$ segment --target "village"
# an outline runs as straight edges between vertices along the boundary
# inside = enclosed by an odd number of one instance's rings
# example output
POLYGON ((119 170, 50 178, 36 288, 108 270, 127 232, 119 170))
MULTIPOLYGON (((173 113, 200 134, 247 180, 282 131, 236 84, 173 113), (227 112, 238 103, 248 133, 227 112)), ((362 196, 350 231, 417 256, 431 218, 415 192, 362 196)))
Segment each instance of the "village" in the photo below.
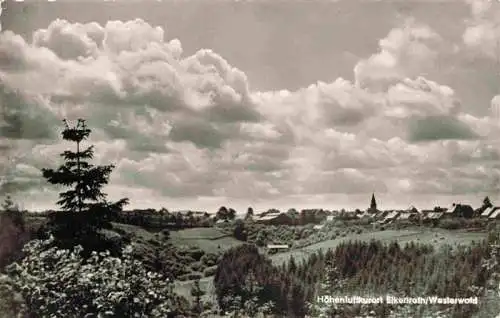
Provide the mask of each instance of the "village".
MULTIPOLYGON (((389 224, 393 222, 407 222, 425 224, 434 223, 444 218, 467 218, 465 219, 477 218, 493 220, 500 220, 500 206, 493 206, 487 197, 480 208, 474 209, 471 205, 456 203, 447 208, 437 206, 432 209, 427 209, 419 210, 413 206, 405 210, 382 210, 378 208, 376 199, 373 193, 369 208, 363 211, 359 209, 350 211, 342 210, 338 211, 334 210, 316 209, 304 209, 300 213, 294 209, 289 209, 286 213, 275 209, 271 209, 265 212, 258 214, 253 217, 253 222, 270 225, 303 225, 311 223, 318 223, 314 228, 319 229, 323 226, 321 223, 332 221, 337 218, 342 219, 365 219, 377 224, 389 224)), ((217 222, 222 222, 225 220, 220 220, 217 222)))

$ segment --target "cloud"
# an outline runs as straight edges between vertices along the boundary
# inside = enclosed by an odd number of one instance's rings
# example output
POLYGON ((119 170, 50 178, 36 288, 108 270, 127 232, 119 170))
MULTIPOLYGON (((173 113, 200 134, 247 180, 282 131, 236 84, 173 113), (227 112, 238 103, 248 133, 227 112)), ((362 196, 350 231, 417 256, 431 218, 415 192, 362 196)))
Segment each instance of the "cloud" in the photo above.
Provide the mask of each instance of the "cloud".
POLYGON ((246 74, 208 48, 185 57, 180 40, 166 40, 168 32, 138 19, 126 22, 114 21, 101 25, 95 23, 79 24, 57 19, 46 28, 34 32, 32 44, 10 31, 0 34, 0 47, 5 53, 0 60, 0 73, 2 80, 1 101, 8 115, 2 126, 3 134, 11 140, 19 140, 18 150, 31 154, 20 159, 16 174, 3 188, 10 187, 39 199, 37 191, 44 183, 36 173, 40 168, 60 164, 58 154, 69 146, 59 140, 57 128, 62 118, 86 118, 93 132, 90 142, 96 146, 96 164, 116 163, 109 188, 115 195, 135 192, 154 200, 195 200, 200 197, 258 201, 283 200, 300 197, 305 200, 328 195, 362 195, 373 191, 391 194, 445 194, 489 192, 494 188, 499 169, 494 164, 500 158, 498 117, 493 117, 499 106, 498 97, 492 100, 492 112, 482 118, 466 112, 453 88, 425 77, 440 53, 440 36, 428 26, 409 20, 401 27, 394 28, 379 43, 380 51, 359 61, 353 69, 354 81, 339 78, 330 82, 319 81, 301 89, 261 92, 253 91, 246 74))
POLYGON ((354 71, 356 85, 365 88, 377 91, 380 90, 385 90, 387 86, 407 77, 413 77, 419 75, 423 75, 433 64, 437 56, 441 38, 439 35, 426 25, 419 24, 412 19, 408 19, 402 27, 392 29, 387 36, 379 41, 380 51, 367 59, 361 61, 355 66, 354 71))
POLYGON ((413 142, 430 141, 434 140, 453 139, 463 140, 470 139, 477 139, 479 136, 464 123, 454 118, 442 116, 434 116, 421 119, 417 119, 410 124, 409 135, 409 140, 413 142))
POLYGON ((468 2, 471 8, 472 17, 468 22, 465 30, 462 36, 465 45, 474 52, 489 58, 498 59, 500 53, 498 44, 500 39, 498 32, 500 24, 500 6, 495 1, 469 0, 468 2))
POLYGON ((0 105, 2 109, 2 116, 0 129, 2 137, 10 139, 30 139, 35 140, 55 138, 56 135, 52 128, 57 119, 47 109, 44 104, 44 101, 32 96, 25 96, 22 92, 10 89, 5 82, 0 79, 0 105))

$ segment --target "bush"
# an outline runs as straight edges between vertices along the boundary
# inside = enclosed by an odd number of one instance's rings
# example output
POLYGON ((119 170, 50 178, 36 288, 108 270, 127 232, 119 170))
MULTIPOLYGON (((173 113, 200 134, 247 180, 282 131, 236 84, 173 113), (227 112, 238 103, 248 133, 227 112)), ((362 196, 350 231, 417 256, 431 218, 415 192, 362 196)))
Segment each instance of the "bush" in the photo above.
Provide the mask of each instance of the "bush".
POLYGON ((153 238, 151 240, 150 238, 147 242, 152 245, 156 247, 159 247, 160 245, 160 244, 157 239, 153 238))
POLYGON ((216 265, 216 264, 218 257, 216 254, 210 253, 202 256, 200 260, 203 264, 209 267, 212 266, 216 265))
POLYGON ((198 273, 191 273, 187 275, 188 280, 197 280, 202 278, 203 276, 202 274, 198 273))
POLYGON ((168 229, 164 229, 161 231, 161 235, 162 234, 164 239, 168 240, 170 237, 170 230, 168 229))
POLYGON ((193 271, 198 271, 202 270, 205 266, 202 262, 195 262, 190 265, 192 266, 190 266, 193 271))
POLYGON ((85 260, 81 255, 82 247, 77 245, 72 251, 51 247, 54 239, 52 236, 49 240, 43 241, 35 240, 28 243, 24 250, 26 256, 20 264, 15 263, 6 267, 10 282, 3 281, 3 288, 11 288, 14 292, 23 296, 28 312, 34 317, 82 317, 89 314, 105 317, 117 316, 122 317, 132 317, 137 314, 158 317, 176 316, 184 313, 187 305, 184 299, 173 295, 171 283, 160 274, 146 271, 141 262, 133 259, 131 247, 124 249, 122 258, 111 257, 109 252, 93 252, 90 258, 85 260))
POLYGON ((451 218, 449 219, 443 219, 439 221, 439 227, 444 228, 442 229, 447 229, 451 230, 463 228, 464 226, 464 224, 462 220, 455 218, 451 218))
POLYGON ((217 266, 211 266, 213 267, 209 267, 205 269, 203 273, 205 277, 207 277, 215 275, 216 269, 217 271, 217 266))
POLYGON ((0 213, 0 271, 7 265, 15 261, 16 261, 22 257, 22 248, 25 243, 30 239, 30 233, 16 224, 14 220, 7 214, 0 213))
POLYGON ((197 261, 200 261, 201 259, 205 254, 206 253, 202 250, 198 248, 195 247, 191 249, 188 252, 188 256, 197 261))

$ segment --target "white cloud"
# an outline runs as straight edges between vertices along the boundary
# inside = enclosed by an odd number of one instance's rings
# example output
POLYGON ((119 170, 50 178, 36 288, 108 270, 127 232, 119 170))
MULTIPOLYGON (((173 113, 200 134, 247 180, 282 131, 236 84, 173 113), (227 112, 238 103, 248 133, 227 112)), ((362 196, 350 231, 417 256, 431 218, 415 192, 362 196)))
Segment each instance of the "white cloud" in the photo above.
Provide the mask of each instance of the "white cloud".
POLYGON ((466 46, 474 51, 490 58, 496 59, 500 58, 500 49, 499 44, 500 39, 499 35, 500 21, 500 3, 495 1, 473 0, 468 1, 471 7, 472 19, 468 21, 467 26, 463 34, 463 41, 466 46))
POLYGON ((356 85, 376 91, 381 90, 385 90, 387 86, 407 77, 413 77, 419 75, 424 75, 428 68, 432 66, 440 43, 440 36, 427 26, 416 23, 413 19, 408 19, 402 27, 391 30, 387 36, 379 41, 380 51, 367 59, 359 62, 354 69, 355 79, 356 85))
MULTIPOLYGON (((130 195, 132 200, 143 200, 194 200, 198 197, 270 202, 301 197, 306 199, 348 194, 354 196, 374 192, 414 194, 443 194, 487 192, 498 173, 493 163, 498 159, 498 117, 477 117, 464 111, 453 89, 424 77, 438 53, 440 36, 426 26, 409 20, 402 28, 396 28, 379 42, 381 51, 356 64, 354 82, 340 78, 329 83, 319 82, 295 91, 253 92, 246 75, 215 52, 205 49, 185 58, 180 40, 165 41, 165 31, 140 20, 126 22, 114 21, 102 26, 95 23, 77 24, 57 19, 47 29, 35 31, 33 43, 28 43, 20 36, 7 32, 0 34, 0 48, 6 53, 0 63, 0 72, 5 88, 21 93, 2 95, 10 109, 30 101, 28 111, 21 116, 25 127, 17 137, 31 155, 22 159, 18 171, 18 190, 31 193, 31 201, 41 199, 33 186, 40 187, 40 179, 34 172, 42 167, 56 165, 57 153, 69 146, 50 134, 63 118, 85 117, 94 131, 91 142, 96 145, 96 163, 116 163, 109 189, 115 196, 130 195), (45 138, 42 144, 34 146, 34 140, 41 136, 45 138)), ((492 102, 492 110, 497 110, 499 103, 496 97, 492 102)))

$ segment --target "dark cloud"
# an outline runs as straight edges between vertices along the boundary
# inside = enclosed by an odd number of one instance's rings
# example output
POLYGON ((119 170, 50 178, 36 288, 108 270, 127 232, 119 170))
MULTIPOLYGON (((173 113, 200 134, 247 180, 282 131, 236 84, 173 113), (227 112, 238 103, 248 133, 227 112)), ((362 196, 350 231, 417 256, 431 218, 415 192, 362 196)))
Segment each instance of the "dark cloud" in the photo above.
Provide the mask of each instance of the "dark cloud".
POLYGON ((408 139, 412 142, 424 142, 442 140, 474 140, 480 138, 473 130, 460 120, 452 117, 444 116, 431 116, 424 118, 416 119, 410 122, 408 139))
POLYGON ((173 126, 169 136, 171 140, 176 142, 189 141, 199 147, 213 149, 222 147, 222 142, 230 136, 225 136, 211 123, 202 119, 186 119, 186 120, 177 122, 173 126))
POLYGON ((31 99, 25 96, 20 92, 10 89, 4 82, 0 80, 0 105, 2 113, 2 123, 0 130, 3 137, 11 139, 31 139, 35 140, 44 139, 51 139, 55 138, 54 124, 59 120, 49 111, 38 105, 36 100, 31 99))

